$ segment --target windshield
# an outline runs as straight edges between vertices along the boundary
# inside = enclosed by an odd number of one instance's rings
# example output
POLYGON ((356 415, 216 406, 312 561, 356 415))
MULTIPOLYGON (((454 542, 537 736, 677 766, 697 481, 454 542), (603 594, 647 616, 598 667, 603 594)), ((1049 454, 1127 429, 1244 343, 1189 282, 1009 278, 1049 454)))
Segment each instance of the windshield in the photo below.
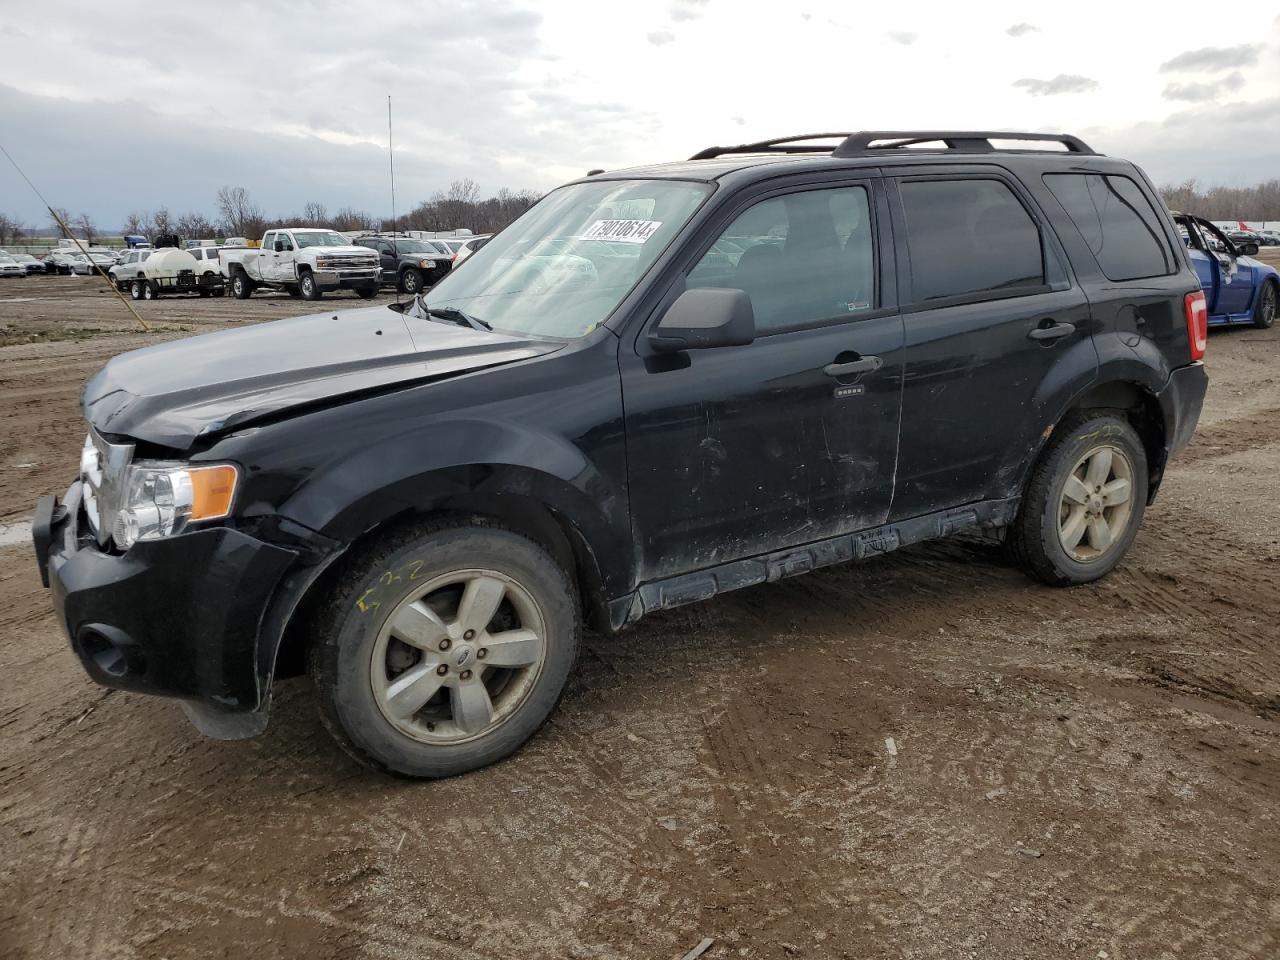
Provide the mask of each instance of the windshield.
POLYGON ((338 246, 350 246, 351 242, 338 233, 330 231, 314 231, 310 232, 295 232, 293 235, 298 247, 302 248, 323 246, 327 247, 338 246))
POLYGON ((497 329, 548 337, 575 338, 590 332, 613 311, 711 191, 710 185, 683 181, 637 180, 582 182, 555 190, 467 259, 466 268, 449 274, 424 297, 429 308, 457 308, 497 329))
POLYGON ((438 254, 441 253, 435 246, 427 242, 414 239, 397 239, 394 241, 397 252, 411 254, 415 253, 438 254))

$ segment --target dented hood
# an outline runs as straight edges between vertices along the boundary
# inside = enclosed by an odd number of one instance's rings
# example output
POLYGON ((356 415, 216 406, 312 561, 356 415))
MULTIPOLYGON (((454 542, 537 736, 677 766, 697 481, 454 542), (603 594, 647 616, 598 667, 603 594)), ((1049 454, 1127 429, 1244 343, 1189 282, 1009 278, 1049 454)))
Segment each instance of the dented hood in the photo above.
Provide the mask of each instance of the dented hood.
POLYGON ((165 343, 120 355, 113 359, 87 382, 83 398, 86 418, 101 433, 125 436, 176 449, 186 449, 200 438, 223 433, 295 408, 314 407, 543 355, 559 349, 563 344, 474 329, 412 317, 381 306, 299 317, 165 343))

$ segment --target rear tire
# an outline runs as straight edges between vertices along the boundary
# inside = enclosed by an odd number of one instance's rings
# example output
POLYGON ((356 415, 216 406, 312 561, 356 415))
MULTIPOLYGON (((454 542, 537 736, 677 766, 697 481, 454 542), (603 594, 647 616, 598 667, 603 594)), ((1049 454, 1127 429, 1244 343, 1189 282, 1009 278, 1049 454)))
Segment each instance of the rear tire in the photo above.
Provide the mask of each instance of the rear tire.
POLYGON ((1264 284, 1260 291, 1253 315, 1253 326, 1262 329, 1268 329, 1272 327, 1275 321, 1277 312, 1277 283, 1268 279, 1264 284))
POLYGON ((322 292, 316 282, 313 274, 309 271, 304 271, 299 276, 299 288, 302 298, 309 301, 315 301, 321 299, 322 292))
POLYGON ((247 299, 253 294, 253 283, 242 269, 236 271, 232 278, 232 290, 233 294, 236 299, 247 299))
POLYGON ((130 297, 136 301, 144 299, 143 289, 145 285, 144 281, 140 279, 134 279, 130 285, 130 297))
POLYGON ((507 757, 535 734, 557 705, 575 660, 581 627, 577 594, 567 574, 541 546, 507 529, 456 519, 408 528, 371 546, 348 561, 331 597, 313 620, 309 665, 323 722, 342 747, 360 762, 383 771, 409 777, 436 778, 469 772, 507 757))
POLYGON ((1131 424, 1115 411, 1092 410, 1073 415, 1058 426, 1034 469, 1006 543, 1009 553, 1028 575, 1049 585, 1061 586, 1087 583, 1105 576, 1121 561, 1135 538, 1146 507, 1149 475, 1145 448, 1131 424))
POLYGON ((158 284, 154 281, 144 281, 142 296, 143 300, 150 300, 157 299, 161 296, 158 284))

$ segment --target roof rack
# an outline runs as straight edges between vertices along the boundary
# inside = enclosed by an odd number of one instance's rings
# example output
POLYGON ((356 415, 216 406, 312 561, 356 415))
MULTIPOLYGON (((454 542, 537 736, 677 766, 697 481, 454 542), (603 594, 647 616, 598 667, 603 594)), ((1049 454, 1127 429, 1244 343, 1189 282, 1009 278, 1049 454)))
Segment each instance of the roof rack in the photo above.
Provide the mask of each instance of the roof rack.
POLYGON ((910 148, 929 143, 942 143, 948 151, 972 153, 988 153, 997 151, 991 140, 1055 143, 1065 146, 1066 152, 1085 155, 1096 155, 1095 151, 1078 138, 1070 135, 1020 132, 958 131, 862 131, 853 133, 824 133, 806 134, 726 147, 709 147, 694 155, 691 160, 709 159, 725 155, 771 153, 793 154, 818 153, 843 158, 875 155, 886 151, 910 148), (839 138, 841 142, 833 148, 809 143, 809 141, 839 138))

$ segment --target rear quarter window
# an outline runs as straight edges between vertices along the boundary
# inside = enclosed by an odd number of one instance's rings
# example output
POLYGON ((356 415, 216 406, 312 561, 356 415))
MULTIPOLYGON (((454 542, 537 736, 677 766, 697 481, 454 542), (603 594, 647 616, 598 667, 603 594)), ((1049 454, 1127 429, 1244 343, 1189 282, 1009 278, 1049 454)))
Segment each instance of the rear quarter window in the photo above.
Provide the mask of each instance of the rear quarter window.
POLYGON ((1081 174, 1046 174, 1043 179, 1081 234, 1105 276, 1113 282, 1167 275, 1175 271, 1175 263, 1163 230, 1160 217, 1134 181, 1123 175, 1081 174))

